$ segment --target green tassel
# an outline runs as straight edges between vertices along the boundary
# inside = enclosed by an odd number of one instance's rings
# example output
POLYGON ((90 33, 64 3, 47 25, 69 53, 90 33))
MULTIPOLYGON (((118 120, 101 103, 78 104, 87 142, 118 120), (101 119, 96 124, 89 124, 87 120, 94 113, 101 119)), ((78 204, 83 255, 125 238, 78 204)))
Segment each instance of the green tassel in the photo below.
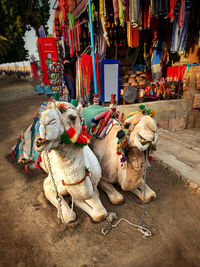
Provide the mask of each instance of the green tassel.
POLYGON ((55 92, 57 93, 54 93, 54 100, 59 101, 60 96, 59 92, 55 92))
POLYGON ((66 132, 64 132, 61 136, 61 141, 66 144, 71 144, 72 142, 70 138, 68 136, 66 132))
POLYGON ((147 108, 149 109, 145 110, 145 115, 147 115, 151 114, 152 109, 151 108, 147 108))
POLYGON ((140 105, 139 106, 139 111, 143 112, 142 113, 146 110, 146 106, 142 104, 140 105))

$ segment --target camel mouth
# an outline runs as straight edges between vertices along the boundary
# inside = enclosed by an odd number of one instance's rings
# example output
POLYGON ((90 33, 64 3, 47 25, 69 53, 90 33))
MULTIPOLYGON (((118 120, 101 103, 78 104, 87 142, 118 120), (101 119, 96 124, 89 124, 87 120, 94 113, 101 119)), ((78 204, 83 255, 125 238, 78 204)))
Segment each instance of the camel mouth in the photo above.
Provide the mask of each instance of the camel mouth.
POLYGON ((149 141, 144 138, 140 135, 139 134, 135 136, 134 141, 135 144, 137 148, 141 151, 145 151, 147 148, 148 150, 148 148, 151 143, 151 141, 149 141))
POLYGON ((48 143, 50 142, 45 138, 43 140, 42 138, 38 138, 36 141, 36 144, 37 148, 41 148, 47 144, 48 143))
POLYGON ((139 142, 143 145, 145 145, 149 143, 150 145, 151 141, 149 141, 144 138, 139 134, 138 133, 138 138, 139 142))

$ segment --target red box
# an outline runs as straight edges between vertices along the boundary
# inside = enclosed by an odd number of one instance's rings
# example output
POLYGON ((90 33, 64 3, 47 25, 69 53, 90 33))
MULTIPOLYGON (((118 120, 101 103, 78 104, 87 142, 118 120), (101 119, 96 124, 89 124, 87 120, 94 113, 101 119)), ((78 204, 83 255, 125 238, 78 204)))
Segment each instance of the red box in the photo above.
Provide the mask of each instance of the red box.
POLYGON ((50 53, 52 61, 53 60, 57 60, 58 56, 57 54, 56 39, 53 37, 39 37, 37 42, 40 59, 41 64, 41 68, 43 80, 44 85, 50 85, 49 79, 48 77, 47 68, 46 59, 48 59, 48 56, 50 53))

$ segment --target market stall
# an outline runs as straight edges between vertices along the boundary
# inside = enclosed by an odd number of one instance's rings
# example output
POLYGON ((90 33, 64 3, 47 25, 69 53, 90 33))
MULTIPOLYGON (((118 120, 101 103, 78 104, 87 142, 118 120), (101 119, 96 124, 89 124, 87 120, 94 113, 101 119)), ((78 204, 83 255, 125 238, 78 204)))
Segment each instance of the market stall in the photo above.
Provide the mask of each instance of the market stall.
MULTIPOLYGON (((69 99, 75 97, 82 100, 83 104, 86 105, 92 102, 94 93, 97 93, 104 103, 106 93, 103 84, 110 84, 106 79, 116 79, 113 84, 119 84, 119 102, 124 104, 129 103, 174 99, 181 98, 188 82, 189 78, 185 74, 187 70, 188 59, 191 53, 191 49, 198 46, 199 31, 200 27, 199 22, 200 2, 192 0, 163 1, 147 0, 131 1, 133 0, 95 0, 91 1, 83 0, 70 1, 60 0, 56 0, 53 7, 55 11, 54 18, 54 37, 56 41, 58 51, 62 47, 62 56, 59 55, 60 61, 64 66, 66 59, 69 63, 70 68, 74 69, 74 75, 71 75, 72 83, 64 83, 68 89, 69 99), (110 60, 116 60, 119 64, 119 76, 111 77, 105 74, 101 67, 101 61, 105 59, 110 60), (193 28, 194 23, 197 26, 193 28), (58 45, 61 41, 62 45, 58 45)), ((190 63, 195 64, 200 63, 197 55, 190 63)), ((199 52, 199 47, 195 53, 199 52)))

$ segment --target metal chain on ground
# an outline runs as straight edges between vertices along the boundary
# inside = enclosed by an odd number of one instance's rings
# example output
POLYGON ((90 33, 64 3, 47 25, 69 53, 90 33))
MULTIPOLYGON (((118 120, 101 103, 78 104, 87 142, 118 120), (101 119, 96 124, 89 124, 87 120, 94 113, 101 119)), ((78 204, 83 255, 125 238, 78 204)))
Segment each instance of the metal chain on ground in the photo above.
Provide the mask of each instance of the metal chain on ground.
MULTIPOLYGON (((50 160, 48 155, 48 151, 46 149, 45 154, 47 159, 49 170, 51 176, 52 182, 54 186, 56 193, 56 198, 58 202, 58 217, 60 217, 62 222, 65 224, 66 224, 63 217, 62 208, 62 201, 61 197, 60 197, 58 192, 56 182, 55 184, 55 179, 54 179, 51 167, 50 160)), ((69 221, 71 217, 71 213, 70 216, 69 221)))
POLYGON ((108 223, 108 227, 106 228, 102 228, 102 233, 103 235, 107 235, 112 229, 113 228, 117 227, 120 222, 123 221, 124 221, 133 226, 136 227, 139 232, 143 234, 143 238, 151 237, 152 236, 152 232, 148 229, 144 227, 143 226, 144 221, 144 217, 146 213, 146 181, 148 161, 148 150, 146 150, 145 153, 145 157, 144 176, 144 193, 143 210, 142 214, 141 223, 140 225, 137 225, 124 218, 119 219, 117 223, 116 224, 112 224, 113 220, 118 218, 115 212, 109 212, 107 218, 108 223))

